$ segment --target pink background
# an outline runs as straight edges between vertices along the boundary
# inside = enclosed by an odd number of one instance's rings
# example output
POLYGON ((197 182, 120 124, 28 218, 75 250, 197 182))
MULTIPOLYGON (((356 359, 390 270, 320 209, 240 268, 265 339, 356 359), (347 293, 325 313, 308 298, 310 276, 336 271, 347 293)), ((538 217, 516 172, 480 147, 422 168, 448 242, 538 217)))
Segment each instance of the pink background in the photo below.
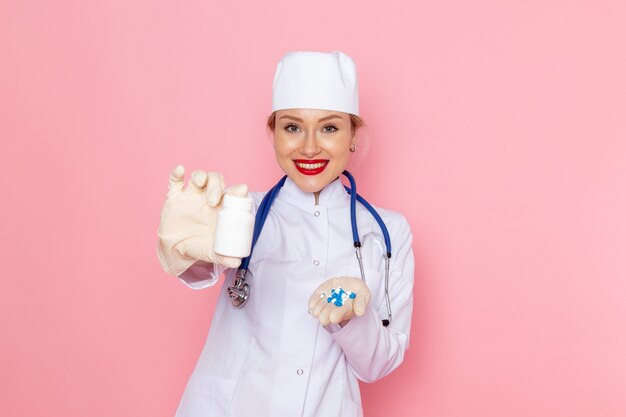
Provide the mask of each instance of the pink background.
POLYGON ((362 386, 366 416, 429 417, 626 416, 626 64, 626 8, 623 1, 444 1, 436 2, 290 1, 256 2, 156 1, 26 1, 0 3, 0 149, 2 285, 0 291, 0 414, 4 416, 172 416, 205 339, 217 293, 215 289, 194 292, 161 270, 155 255, 156 229, 172 166, 221 171, 229 183, 247 182, 253 190, 265 190, 281 175, 263 126, 271 105, 271 84, 276 63, 286 50, 342 50, 354 58, 359 69, 362 113, 368 124, 373 146, 356 174, 363 192, 374 204, 404 212, 413 227, 416 259, 415 304, 410 350, 402 367, 383 381, 362 386))

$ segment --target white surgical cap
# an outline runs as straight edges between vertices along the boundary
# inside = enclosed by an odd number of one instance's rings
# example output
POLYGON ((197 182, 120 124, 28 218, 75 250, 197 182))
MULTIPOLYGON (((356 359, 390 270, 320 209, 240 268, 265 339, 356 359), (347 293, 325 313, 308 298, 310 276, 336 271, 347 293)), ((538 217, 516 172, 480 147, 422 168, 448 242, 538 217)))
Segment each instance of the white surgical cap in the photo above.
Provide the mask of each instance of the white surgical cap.
POLYGON ((298 51, 285 53, 277 65, 273 83, 272 102, 272 111, 295 108, 306 108, 332 110, 359 115, 358 84, 355 64, 351 57, 339 51, 326 52, 298 51))

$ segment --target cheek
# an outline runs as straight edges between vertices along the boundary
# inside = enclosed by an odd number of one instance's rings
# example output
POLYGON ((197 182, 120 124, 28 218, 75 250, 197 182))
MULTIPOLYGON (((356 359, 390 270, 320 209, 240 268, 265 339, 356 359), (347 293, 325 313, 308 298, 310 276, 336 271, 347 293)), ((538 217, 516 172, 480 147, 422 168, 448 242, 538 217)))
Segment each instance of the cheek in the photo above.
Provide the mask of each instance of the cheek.
POLYGON ((344 144, 343 140, 341 144, 335 144, 332 149, 331 153, 336 160, 339 161, 345 162, 349 161, 350 156, 349 147, 349 142, 345 142, 344 144))
POLYGON ((291 156, 295 149, 287 143, 279 140, 275 140, 274 147, 276 159, 279 165, 285 169, 289 168, 291 159, 291 156))
POLYGON ((279 137, 274 139, 274 146, 275 152, 277 157, 282 157, 280 156, 288 155, 291 151, 289 147, 283 139, 282 141, 279 137))

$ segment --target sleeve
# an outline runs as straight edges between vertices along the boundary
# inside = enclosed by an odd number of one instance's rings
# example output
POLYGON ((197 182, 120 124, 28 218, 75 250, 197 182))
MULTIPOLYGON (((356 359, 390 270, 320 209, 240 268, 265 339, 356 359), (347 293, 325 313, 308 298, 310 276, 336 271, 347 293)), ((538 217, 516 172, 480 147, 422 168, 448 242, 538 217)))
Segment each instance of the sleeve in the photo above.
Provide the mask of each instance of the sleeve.
POLYGON ((342 329, 338 326, 327 328, 335 342, 341 346, 350 367, 358 378, 364 382, 374 382, 388 375, 402 363, 405 351, 408 350, 413 300, 414 260, 412 245, 412 234, 408 223, 405 218, 401 216, 400 238, 396 242, 394 246, 398 248, 391 260, 389 282, 389 292, 392 314, 392 319, 388 327, 382 326, 382 318, 386 317, 386 306, 384 302, 378 311, 369 303, 365 313, 361 316, 353 317, 342 329))
POLYGON ((193 289, 203 289, 214 285, 218 280, 221 275, 227 269, 227 267, 217 263, 210 263, 202 261, 197 261, 185 271, 178 275, 178 277, 184 284, 193 289))

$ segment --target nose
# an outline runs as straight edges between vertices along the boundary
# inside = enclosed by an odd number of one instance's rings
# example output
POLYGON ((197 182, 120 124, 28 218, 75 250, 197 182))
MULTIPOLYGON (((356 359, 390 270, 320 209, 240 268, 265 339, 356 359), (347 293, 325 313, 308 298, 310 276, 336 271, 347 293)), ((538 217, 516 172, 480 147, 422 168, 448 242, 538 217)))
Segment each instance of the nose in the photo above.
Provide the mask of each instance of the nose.
POLYGON ((310 159, 314 156, 320 153, 321 151, 315 132, 307 132, 306 136, 300 151, 306 157, 310 159))

